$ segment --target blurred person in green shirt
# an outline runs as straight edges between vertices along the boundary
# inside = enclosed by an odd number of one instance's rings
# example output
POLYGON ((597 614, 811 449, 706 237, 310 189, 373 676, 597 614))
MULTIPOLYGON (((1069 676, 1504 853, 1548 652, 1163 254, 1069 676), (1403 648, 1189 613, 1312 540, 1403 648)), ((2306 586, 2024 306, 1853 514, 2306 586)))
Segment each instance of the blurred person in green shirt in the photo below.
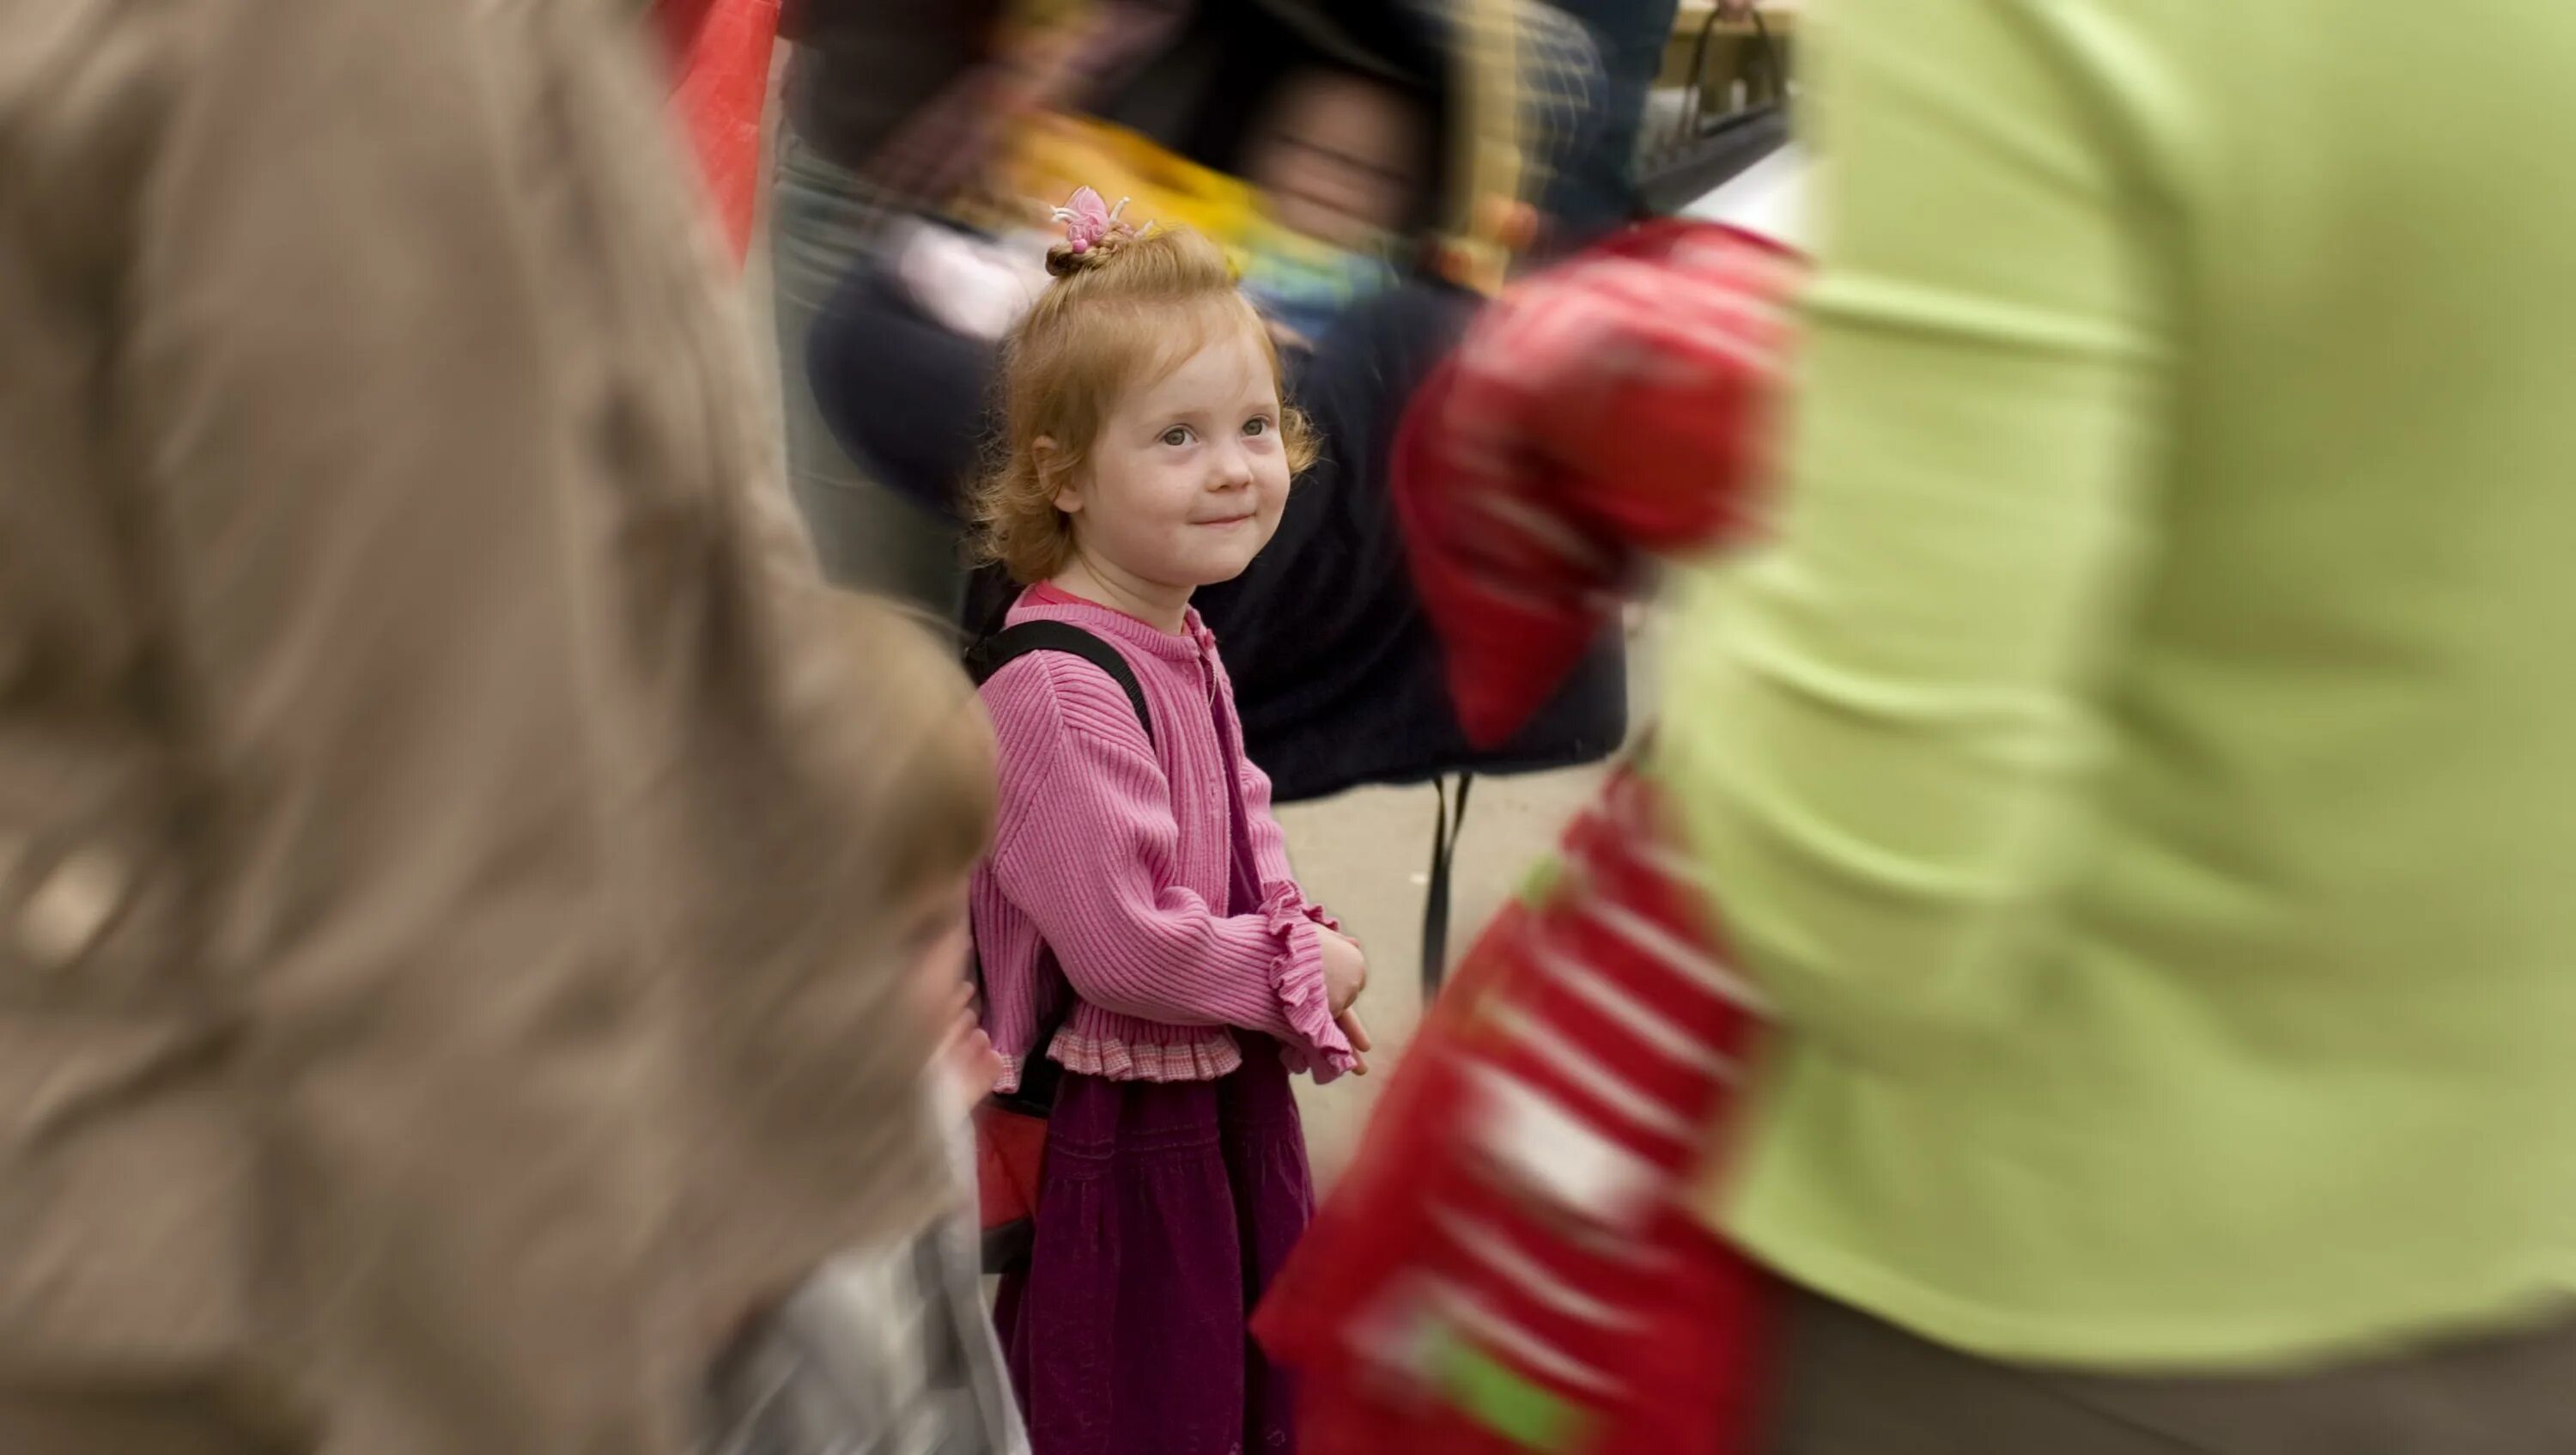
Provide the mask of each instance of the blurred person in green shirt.
POLYGON ((2576 11, 2509 1, 2284 0, 2257 6, 2111 0, 1838 0, 1811 13, 1819 255, 1780 535, 1759 557, 1684 581, 1660 756, 1740 948, 1783 1009, 1742 1152, 1705 1192, 1708 1215, 1801 1287, 1774 1448, 1779 1452, 2576 1451, 2576 720, 2576 412, 2568 396, 2576 345, 2576 11))

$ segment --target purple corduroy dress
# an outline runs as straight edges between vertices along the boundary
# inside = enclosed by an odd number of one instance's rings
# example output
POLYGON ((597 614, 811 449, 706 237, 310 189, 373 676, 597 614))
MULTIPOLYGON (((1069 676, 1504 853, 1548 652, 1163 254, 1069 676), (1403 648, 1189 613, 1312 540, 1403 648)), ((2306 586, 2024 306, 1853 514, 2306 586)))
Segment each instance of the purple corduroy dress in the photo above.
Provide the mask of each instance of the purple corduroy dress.
POLYGON ((1051 1119, 1030 1264, 1003 1281, 996 1316, 1036 1455, 1221 1455, 1294 1450, 1290 1376, 1268 1362, 1246 1331, 1248 1315, 1311 1218, 1313 1195, 1301 1123, 1289 1076, 1274 1045, 1240 1032, 1244 1065, 1214 1082, 1118 1082, 1067 1072, 1051 1119))

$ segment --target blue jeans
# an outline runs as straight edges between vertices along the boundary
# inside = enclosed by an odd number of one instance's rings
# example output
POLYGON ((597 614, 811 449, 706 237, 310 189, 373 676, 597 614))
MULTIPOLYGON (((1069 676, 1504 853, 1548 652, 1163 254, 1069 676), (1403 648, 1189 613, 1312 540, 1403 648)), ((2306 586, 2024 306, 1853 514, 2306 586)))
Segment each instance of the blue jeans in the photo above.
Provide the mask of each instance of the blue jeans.
POLYGON ((884 488, 840 445, 817 406, 807 368, 808 340, 817 317, 893 216, 858 175, 821 155, 797 136, 791 124, 781 126, 778 138, 770 229, 775 318, 785 419, 785 454, 792 491, 828 576, 839 585, 908 601, 946 620, 956 611, 965 578, 957 529, 884 488))

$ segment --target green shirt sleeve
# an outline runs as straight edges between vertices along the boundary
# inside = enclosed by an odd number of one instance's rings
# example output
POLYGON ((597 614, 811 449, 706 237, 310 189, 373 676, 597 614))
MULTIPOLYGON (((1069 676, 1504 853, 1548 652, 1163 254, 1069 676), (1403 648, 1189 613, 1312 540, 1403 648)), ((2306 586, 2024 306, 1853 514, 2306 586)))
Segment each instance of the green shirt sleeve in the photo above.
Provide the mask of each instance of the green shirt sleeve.
POLYGON ((1841 0, 1817 40, 1818 261, 1787 455, 1783 527, 1774 546, 1736 568, 1693 571, 1683 580, 1658 761, 1714 880, 1726 929, 1797 1031, 1854 1058, 1898 1061, 1932 1023, 1989 1018, 2005 1003, 2003 947, 2045 909, 2051 880, 2081 848, 2075 826, 2094 668, 2140 540, 2140 494, 2161 444, 2159 295, 2136 243, 2153 216, 2133 163, 2136 109, 2121 100, 2085 6, 1986 0, 1841 0))

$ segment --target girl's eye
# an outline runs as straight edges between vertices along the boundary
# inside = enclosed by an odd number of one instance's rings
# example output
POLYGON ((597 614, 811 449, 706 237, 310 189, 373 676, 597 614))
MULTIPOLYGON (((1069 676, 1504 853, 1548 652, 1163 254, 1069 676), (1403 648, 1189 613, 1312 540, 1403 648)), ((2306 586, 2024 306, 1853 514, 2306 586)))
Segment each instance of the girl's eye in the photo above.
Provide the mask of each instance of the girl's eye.
POLYGON ((1247 437, 1260 437, 1271 432, 1273 425, 1267 417, 1255 416, 1245 422, 1242 432, 1247 437))
POLYGON ((1178 447, 1188 445, 1194 437, 1188 427, 1176 425, 1164 432, 1159 441, 1168 446, 1178 447))

